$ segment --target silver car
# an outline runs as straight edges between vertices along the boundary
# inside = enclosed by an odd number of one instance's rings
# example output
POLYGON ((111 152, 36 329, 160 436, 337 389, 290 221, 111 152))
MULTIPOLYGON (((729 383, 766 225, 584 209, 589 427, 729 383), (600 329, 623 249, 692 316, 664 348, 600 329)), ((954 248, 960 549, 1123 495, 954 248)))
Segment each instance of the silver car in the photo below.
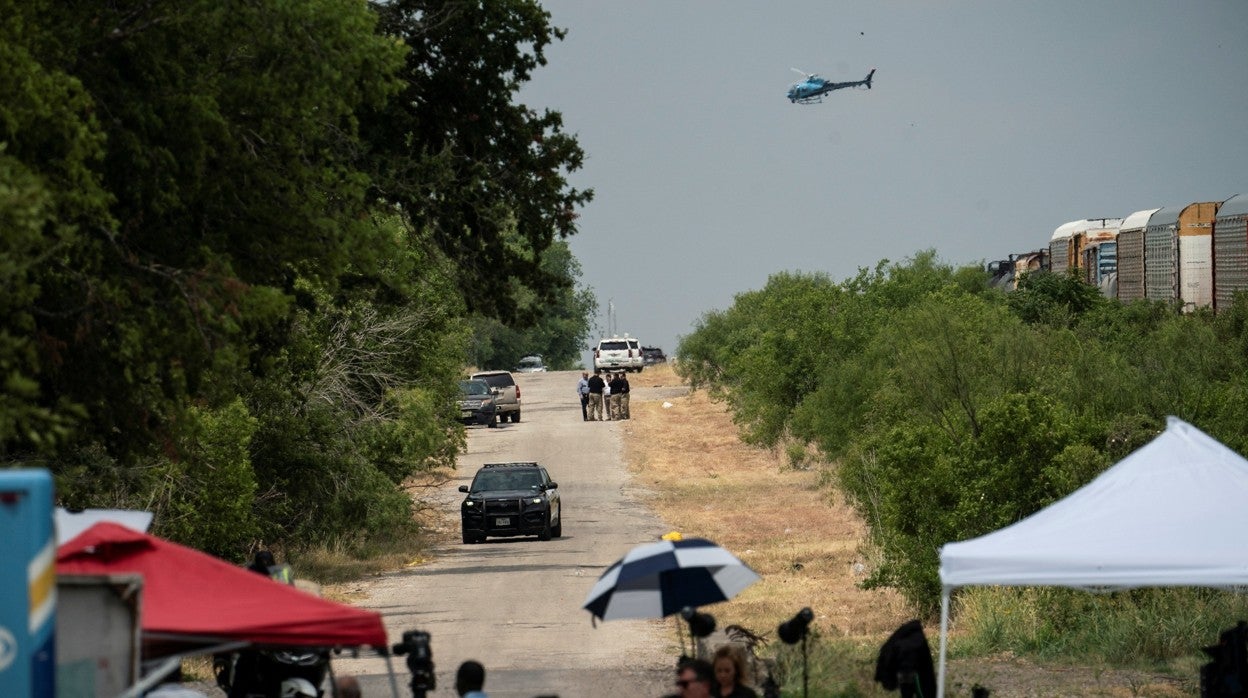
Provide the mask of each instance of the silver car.
POLYGON ((547 370, 541 355, 529 355, 521 358, 516 367, 514 372, 523 373, 529 373, 546 372, 547 370))

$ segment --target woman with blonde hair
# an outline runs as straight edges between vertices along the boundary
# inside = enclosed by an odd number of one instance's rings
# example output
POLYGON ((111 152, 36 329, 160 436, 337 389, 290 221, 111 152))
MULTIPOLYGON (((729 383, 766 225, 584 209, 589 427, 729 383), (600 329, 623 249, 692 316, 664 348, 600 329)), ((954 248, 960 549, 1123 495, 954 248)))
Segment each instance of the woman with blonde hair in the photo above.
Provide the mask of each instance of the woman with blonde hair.
POLYGON ((716 682, 716 687, 711 694, 717 698, 757 698, 757 693, 746 685, 749 679, 743 652, 737 645, 728 644, 719 647, 714 653, 713 665, 716 682))

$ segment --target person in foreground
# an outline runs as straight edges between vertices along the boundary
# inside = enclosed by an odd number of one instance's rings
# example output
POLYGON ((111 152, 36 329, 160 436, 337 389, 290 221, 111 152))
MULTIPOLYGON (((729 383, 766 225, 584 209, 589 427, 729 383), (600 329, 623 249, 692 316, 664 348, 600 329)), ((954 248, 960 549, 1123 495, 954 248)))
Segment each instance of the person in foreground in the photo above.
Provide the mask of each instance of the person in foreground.
POLYGON ((729 644, 718 648, 714 654, 713 663, 714 674, 717 685, 712 695, 718 698, 757 698, 757 693, 745 684, 749 679, 743 654, 739 647, 729 644))
POLYGON ((714 672, 711 664, 705 660, 697 659, 682 659, 677 666, 677 675, 676 686, 679 692, 667 698, 711 698, 714 685, 714 672))
POLYGON ((455 686, 458 695, 464 698, 489 698, 483 690, 485 678, 485 669, 481 663, 471 660, 467 660, 460 665, 457 671, 455 686))

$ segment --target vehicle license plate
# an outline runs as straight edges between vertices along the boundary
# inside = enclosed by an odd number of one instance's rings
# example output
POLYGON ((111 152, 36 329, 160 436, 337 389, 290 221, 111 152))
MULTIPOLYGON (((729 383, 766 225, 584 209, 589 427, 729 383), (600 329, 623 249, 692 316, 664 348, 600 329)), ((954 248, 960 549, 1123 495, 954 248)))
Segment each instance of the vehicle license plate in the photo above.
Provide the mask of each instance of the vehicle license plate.
POLYGON ((506 526, 510 525, 510 517, 497 517, 496 520, 496 526, 506 526))

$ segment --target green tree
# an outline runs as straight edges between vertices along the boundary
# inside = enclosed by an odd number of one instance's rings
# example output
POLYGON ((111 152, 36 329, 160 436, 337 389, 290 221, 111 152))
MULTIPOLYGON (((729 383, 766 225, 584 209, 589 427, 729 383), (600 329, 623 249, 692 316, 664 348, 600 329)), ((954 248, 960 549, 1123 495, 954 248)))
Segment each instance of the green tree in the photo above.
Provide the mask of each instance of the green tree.
POLYGON ((307 279, 297 283, 299 303, 282 350, 253 375, 243 389, 261 423, 253 444, 253 461, 260 490, 256 505, 267 539, 291 539, 306 544, 333 541, 350 544, 387 537, 411 527, 411 499, 403 486, 411 475, 434 466, 451 466, 464 438, 453 409, 456 380, 461 371, 467 336, 462 305, 441 255, 422 246, 407 246, 408 237, 400 221, 391 216, 376 222, 391 246, 373 278, 352 274, 332 291, 307 279))
POLYGON ((1105 304, 1105 299, 1097 288, 1082 281, 1078 275, 1078 270, 1073 269, 1064 274, 1042 272, 1025 274, 1019 280, 1018 289, 1008 296, 1010 306, 1018 316, 1028 323, 1042 322, 1057 325, 1070 325, 1075 317, 1105 304))
POLYGON ((510 326, 495 318, 478 316, 473 319, 473 336, 470 363, 481 368, 512 368, 524 355, 535 354, 543 356, 546 365, 555 370, 567 370, 579 365, 581 354, 588 340, 593 316, 597 314, 597 302, 592 290, 579 285, 581 267, 565 241, 556 241, 543 256, 542 267, 551 276, 566 280, 566 284, 545 303, 539 303, 536 295, 524 289, 517 295, 522 315, 537 318, 532 324, 521 327, 510 326))
POLYGON ((574 136, 563 132, 562 116, 553 110, 539 112, 515 101, 519 89, 545 61, 544 48, 565 34, 550 24, 550 15, 534 0, 500 0, 482 3, 447 2, 443 0, 395 0, 375 3, 382 35, 396 37, 410 49, 400 75, 404 83, 402 94, 365 118, 363 131, 374 178, 373 196, 401 207, 415 230, 428 231, 430 238, 455 264, 457 283, 474 314, 527 324, 560 292, 570 288, 570 279, 543 266, 543 258, 554 241, 576 232, 576 208, 591 200, 593 192, 570 187, 566 175, 582 166, 584 155, 574 136), (536 302, 525 304, 521 288, 535 293, 536 302))
POLYGON ((228 401, 199 380, 207 370, 227 379, 249 362, 253 333, 283 321, 288 311, 286 292, 297 274, 333 280, 351 259, 364 266, 373 228, 362 220, 365 180, 352 170, 355 110, 365 103, 379 103, 397 87, 390 76, 402 60, 402 49, 374 34, 374 18, 365 6, 323 0, 303 3, 260 3, 229 7, 210 2, 152 2, 137 7, 101 5, 88 10, 52 3, 24 18, 38 27, 28 42, 31 63, 49 76, 70 76, 27 98, 78 117, 63 128, 49 128, 38 112, 8 128, 14 155, 33 168, 65 168, 60 152, 77 154, 80 168, 50 181, 73 207, 58 213, 56 221, 76 235, 38 269, 30 332, 47 346, 39 373, 43 400, 68 400, 85 408, 89 433, 122 460, 167 439, 168 427, 192 395, 228 401))
POLYGON ((0 0, 0 459, 46 456, 69 439, 72 427, 84 416, 81 404, 71 393, 49 394, 43 387, 44 373, 64 361, 72 337, 51 336, 44 328, 51 313, 68 314, 74 309, 39 304, 49 279, 86 239, 84 228, 110 226, 109 198, 98 171, 105 141, 94 118, 92 101, 78 80, 57 66, 44 63, 48 55, 57 55, 59 39, 43 21, 54 11, 49 2, 0 0))

